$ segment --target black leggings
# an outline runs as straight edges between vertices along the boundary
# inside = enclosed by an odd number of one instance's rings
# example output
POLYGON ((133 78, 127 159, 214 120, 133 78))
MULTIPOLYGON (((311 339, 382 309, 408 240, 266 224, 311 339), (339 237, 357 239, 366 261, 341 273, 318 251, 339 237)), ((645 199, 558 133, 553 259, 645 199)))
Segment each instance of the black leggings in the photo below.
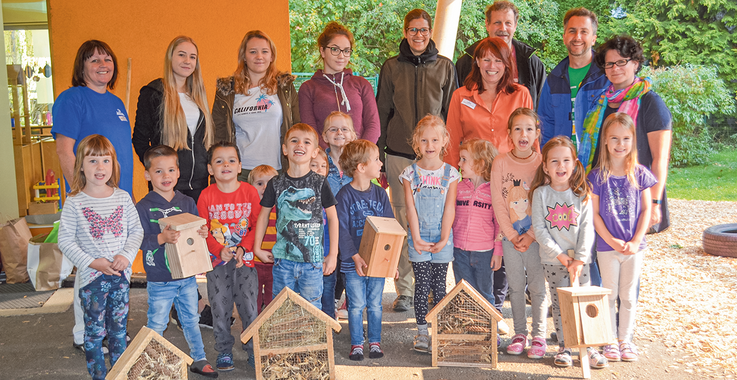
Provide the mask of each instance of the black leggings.
POLYGON ((435 304, 439 303, 446 294, 446 279, 449 263, 412 262, 412 267, 414 272, 415 278, 414 307, 416 320, 417 325, 424 325, 427 323, 425 318, 428 311, 428 296, 431 288, 432 289, 434 302, 435 304))

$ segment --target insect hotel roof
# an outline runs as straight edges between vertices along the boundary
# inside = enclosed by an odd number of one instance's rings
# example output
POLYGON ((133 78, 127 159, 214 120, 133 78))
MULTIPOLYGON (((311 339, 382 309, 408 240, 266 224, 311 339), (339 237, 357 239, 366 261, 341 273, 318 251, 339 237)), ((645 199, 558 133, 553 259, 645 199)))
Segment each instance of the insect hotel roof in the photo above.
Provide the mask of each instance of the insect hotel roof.
POLYGON ((497 322, 503 319, 502 315, 477 291, 463 279, 427 314, 427 318, 433 325, 432 346, 432 365, 479 367, 496 368, 497 364, 497 346, 496 342, 497 322))
POLYGON ((332 329, 338 333, 341 329, 340 324, 290 289, 285 287, 241 335, 241 340, 244 344, 253 338, 257 379, 300 378, 335 379, 332 329))
POLYGON ((152 379, 163 380, 184 380, 188 378, 187 365, 192 363, 193 359, 154 331, 144 326, 130 343, 106 377, 106 380, 152 379))

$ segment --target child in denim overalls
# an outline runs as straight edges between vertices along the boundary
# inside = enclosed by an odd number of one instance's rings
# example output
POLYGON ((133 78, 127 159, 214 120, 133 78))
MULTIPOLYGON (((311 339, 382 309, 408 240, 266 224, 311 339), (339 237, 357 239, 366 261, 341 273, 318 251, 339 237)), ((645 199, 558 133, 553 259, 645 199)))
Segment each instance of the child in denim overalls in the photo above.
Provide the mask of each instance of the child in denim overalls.
POLYGON ((425 317, 428 311, 428 295, 432 287, 435 303, 439 302, 446 294, 446 277, 449 263, 453 258, 452 226, 455 214, 456 187, 460 176, 456 168, 441 161, 447 150, 449 135, 441 118, 429 114, 419 122, 413 133, 413 148, 417 156, 417 161, 403 170, 399 177, 404 189, 407 216, 410 232, 408 239, 409 256, 415 276, 415 285, 414 306, 418 332, 414 342, 414 350, 430 353, 430 343, 427 324, 425 317))

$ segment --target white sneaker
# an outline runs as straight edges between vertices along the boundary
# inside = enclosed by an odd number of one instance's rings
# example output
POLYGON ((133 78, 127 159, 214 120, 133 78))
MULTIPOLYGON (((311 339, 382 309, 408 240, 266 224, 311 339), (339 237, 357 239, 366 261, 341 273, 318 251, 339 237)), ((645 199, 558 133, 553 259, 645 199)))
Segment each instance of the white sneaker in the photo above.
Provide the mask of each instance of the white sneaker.
POLYGON ((503 335, 508 335, 510 331, 510 329, 508 325, 507 325, 505 321, 502 320, 498 322, 498 334, 503 335))
POLYGON ((348 311, 345 309, 340 309, 336 310, 336 319, 348 320, 348 311))

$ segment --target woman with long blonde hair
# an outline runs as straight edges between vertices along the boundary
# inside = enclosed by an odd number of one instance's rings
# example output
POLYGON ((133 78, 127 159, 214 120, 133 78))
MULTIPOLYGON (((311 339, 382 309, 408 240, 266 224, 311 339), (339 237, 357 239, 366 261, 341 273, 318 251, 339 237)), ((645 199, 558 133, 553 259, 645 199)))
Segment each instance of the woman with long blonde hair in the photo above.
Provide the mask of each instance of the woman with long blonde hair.
POLYGON ((288 73, 278 71, 276 67, 276 48, 272 40, 262 31, 253 30, 246 33, 239 48, 237 68, 232 76, 218 79, 213 111, 213 118, 215 125, 215 140, 235 143, 240 150, 242 170, 238 180, 246 181, 250 171, 257 166, 266 164, 278 170, 286 169, 287 163, 281 152, 281 146, 287 130, 300 121, 298 97, 293 83, 294 77, 288 73))
POLYGON ((201 191, 208 186, 207 151, 214 141, 214 124, 209 110, 207 97, 203 82, 197 46, 190 37, 178 36, 169 45, 165 54, 164 69, 164 76, 149 83, 140 90, 134 130, 132 140, 135 149, 142 163, 145 152, 151 147, 164 144, 178 151, 180 175, 175 189, 197 200, 201 191))

